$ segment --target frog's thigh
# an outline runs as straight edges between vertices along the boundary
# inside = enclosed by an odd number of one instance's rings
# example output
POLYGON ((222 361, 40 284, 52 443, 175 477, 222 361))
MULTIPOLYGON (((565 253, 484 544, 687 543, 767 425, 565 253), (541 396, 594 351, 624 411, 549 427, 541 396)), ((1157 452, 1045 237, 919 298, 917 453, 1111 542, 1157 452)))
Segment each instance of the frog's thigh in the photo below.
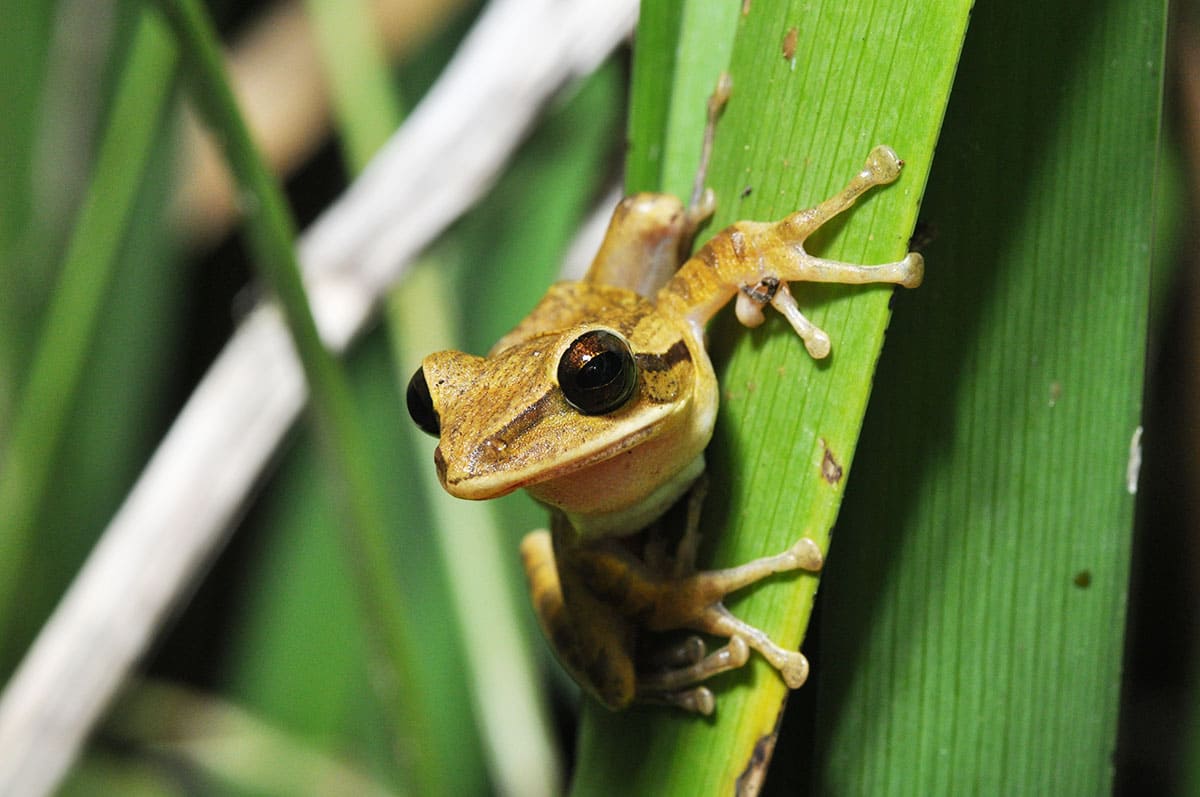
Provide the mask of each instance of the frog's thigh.
POLYGON ((631 632, 626 621, 611 608, 599 602, 577 583, 565 594, 549 531, 539 530, 526 535, 521 545, 521 552, 535 612, 544 634, 551 644, 560 662, 575 680, 611 709, 622 709, 633 702, 636 692, 636 676, 630 652, 631 632))

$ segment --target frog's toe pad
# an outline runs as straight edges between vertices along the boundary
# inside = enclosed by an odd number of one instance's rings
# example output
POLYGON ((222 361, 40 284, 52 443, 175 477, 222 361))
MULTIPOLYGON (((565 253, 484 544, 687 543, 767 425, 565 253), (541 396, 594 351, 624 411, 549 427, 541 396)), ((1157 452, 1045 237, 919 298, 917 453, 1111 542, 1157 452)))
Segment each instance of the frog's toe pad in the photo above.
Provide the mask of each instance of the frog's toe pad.
POLYGON ((712 692, 706 687, 695 687, 693 688, 667 694, 663 697, 669 703, 687 711, 705 716, 711 716, 715 709, 715 698, 712 692))
POLYGON ((823 566, 823 554, 815 541, 807 537, 802 537, 788 551, 789 555, 795 559, 796 568, 811 572, 819 572, 823 566))
POLYGON ((787 686, 791 689, 798 689, 806 682, 809 672, 809 665, 806 657, 797 652, 788 654, 779 664, 779 671, 787 686))

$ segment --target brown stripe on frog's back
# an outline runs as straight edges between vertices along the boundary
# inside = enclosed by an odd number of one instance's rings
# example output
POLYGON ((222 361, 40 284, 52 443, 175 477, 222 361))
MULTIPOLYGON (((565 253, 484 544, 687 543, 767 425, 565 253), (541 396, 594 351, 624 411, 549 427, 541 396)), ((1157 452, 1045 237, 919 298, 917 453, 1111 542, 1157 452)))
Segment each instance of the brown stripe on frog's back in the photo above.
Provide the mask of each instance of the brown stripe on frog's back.
POLYGON ((693 366, 691 352, 681 338, 663 353, 640 353, 635 355, 639 370, 639 377, 642 383, 642 393, 644 400, 658 404, 676 401, 692 378, 693 366))
POLYGON ((641 371, 647 371, 660 372, 669 370, 679 363, 691 361, 691 354, 685 342, 681 339, 673 344, 668 350, 662 353, 640 353, 635 356, 641 371))
POLYGON ((616 312, 600 313, 594 317, 600 324, 609 324, 629 341, 644 341, 646 336, 656 334, 659 322, 654 305, 638 296, 637 301, 610 308, 616 312))

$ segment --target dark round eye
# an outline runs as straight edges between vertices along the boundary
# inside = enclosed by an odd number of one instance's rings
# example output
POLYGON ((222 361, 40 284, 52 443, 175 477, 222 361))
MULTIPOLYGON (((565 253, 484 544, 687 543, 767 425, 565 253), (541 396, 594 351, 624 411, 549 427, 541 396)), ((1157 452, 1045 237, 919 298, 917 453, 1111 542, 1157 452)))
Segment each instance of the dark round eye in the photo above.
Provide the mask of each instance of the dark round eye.
POLYGON ((430 392, 422 368, 418 368, 409 382, 406 393, 406 400, 409 413, 415 423, 425 432, 436 437, 440 435, 440 419, 434 407, 430 392))
POLYGON ((558 383, 567 401, 585 415, 597 415, 609 413, 623 406, 633 394, 637 381, 636 363, 627 343, 619 335, 603 330, 594 330, 582 334, 571 343, 560 359, 557 371, 558 383))

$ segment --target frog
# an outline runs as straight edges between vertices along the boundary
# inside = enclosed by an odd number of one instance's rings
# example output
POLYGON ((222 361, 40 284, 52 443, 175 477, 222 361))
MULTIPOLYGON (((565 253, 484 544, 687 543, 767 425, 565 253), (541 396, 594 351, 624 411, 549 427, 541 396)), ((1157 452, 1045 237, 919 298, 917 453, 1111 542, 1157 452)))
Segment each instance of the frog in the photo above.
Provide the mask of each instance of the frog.
POLYGON ((830 355, 830 336, 804 316, 788 286, 793 282, 920 286, 925 262, 916 251, 893 263, 860 265, 813 256, 804 249, 805 240, 870 189, 897 181, 904 164, 889 145, 876 146, 844 188, 823 201, 773 222, 735 221, 691 253, 692 238, 715 210, 715 195, 703 185, 716 117, 729 97, 730 85, 725 78, 710 99, 702 160, 689 204, 670 194, 641 192, 618 203, 595 258, 582 280, 554 283, 533 310, 483 356, 443 350, 425 357, 407 385, 406 402, 413 421, 438 440, 433 459, 440 482, 453 497, 489 500, 522 488, 550 511, 549 528, 529 532, 519 547, 537 621, 564 670, 601 705, 617 711, 638 703, 665 704, 706 716, 716 708, 709 678, 744 666, 756 650, 794 690, 806 681, 810 666, 802 652, 786 649, 724 607, 725 597, 778 573, 821 570, 825 554, 807 534, 783 552, 724 569, 697 569, 701 510, 707 486, 704 453, 714 433, 719 400, 718 380, 706 348, 707 323, 732 300, 738 321, 749 328, 762 324, 767 304, 782 314, 815 360, 830 355), (680 505, 684 529, 674 537, 662 528, 669 510, 680 505), (703 637, 725 640, 711 652, 703 637))

